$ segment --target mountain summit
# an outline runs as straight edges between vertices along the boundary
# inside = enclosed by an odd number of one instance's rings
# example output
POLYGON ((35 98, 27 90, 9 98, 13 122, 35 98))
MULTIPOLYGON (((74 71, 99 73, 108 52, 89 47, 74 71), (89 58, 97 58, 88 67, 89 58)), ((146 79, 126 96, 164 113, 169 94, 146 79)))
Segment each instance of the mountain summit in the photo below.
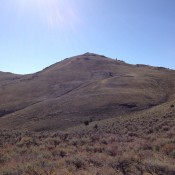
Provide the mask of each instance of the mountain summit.
POLYGON ((17 75, 0 72, 0 128, 8 128, 34 131, 51 130, 59 129, 62 130, 72 126, 76 126, 88 120, 101 120, 105 118, 116 117, 122 114, 126 114, 135 111, 143 110, 170 100, 173 97, 175 81, 175 71, 163 68, 140 65, 131 65, 119 60, 115 60, 104 56, 91 53, 85 53, 85 54, 65 59, 64 60, 50 66, 39 72, 28 75, 17 75))

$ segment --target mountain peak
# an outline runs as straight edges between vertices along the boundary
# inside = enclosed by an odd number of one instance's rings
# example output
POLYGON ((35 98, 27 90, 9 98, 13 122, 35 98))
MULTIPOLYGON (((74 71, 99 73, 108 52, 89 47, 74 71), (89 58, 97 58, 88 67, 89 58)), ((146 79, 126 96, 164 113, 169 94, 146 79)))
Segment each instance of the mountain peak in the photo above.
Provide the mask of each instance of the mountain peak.
POLYGON ((81 55, 85 56, 101 56, 101 55, 89 52, 87 52, 81 55))
POLYGON ((166 71, 163 69, 159 69, 152 67, 131 65, 115 59, 111 59, 102 55, 87 52, 87 53, 71 57, 54 64, 37 73, 31 75, 17 76, 0 76, 0 128, 8 129, 9 126, 14 129, 18 128, 27 129, 34 131, 56 129, 63 129, 81 124, 83 120, 87 120, 93 116, 94 120, 96 120, 118 116, 125 113, 142 110, 169 100, 174 93, 175 89, 175 84, 174 71, 166 71), (19 116, 25 116, 22 120, 19 116), (11 125, 15 120, 15 125, 11 125))

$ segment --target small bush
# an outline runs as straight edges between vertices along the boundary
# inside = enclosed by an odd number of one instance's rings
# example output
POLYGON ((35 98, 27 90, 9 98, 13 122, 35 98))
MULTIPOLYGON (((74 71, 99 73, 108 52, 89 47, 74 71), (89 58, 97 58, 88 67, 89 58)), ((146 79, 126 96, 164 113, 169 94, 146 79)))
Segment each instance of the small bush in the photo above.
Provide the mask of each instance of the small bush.
POLYGON ((87 125, 85 126, 89 125, 89 121, 84 121, 84 125, 87 125))
POLYGON ((76 169, 77 170, 86 168, 85 167, 85 161, 80 157, 72 157, 74 158, 70 158, 66 160, 66 163, 69 165, 73 165, 76 169))

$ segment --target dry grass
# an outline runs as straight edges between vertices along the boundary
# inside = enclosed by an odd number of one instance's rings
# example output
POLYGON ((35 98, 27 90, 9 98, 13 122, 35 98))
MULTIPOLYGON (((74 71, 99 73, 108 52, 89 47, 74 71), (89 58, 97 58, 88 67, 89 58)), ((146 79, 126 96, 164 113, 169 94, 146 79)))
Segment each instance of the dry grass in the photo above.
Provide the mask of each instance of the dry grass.
POLYGON ((0 129, 20 129, 33 131, 54 130, 60 129, 61 130, 82 124, 84 121, 88 120, 92 117, 93 121, 114 117, 122 114, 145 109, 164 102, 171 98, 174 93, 175 87, 175 71, 166 69, 161 69, 156 67, 136 65, 132 65, 98 55, 94 54, 84 54, 67 59, 53 65, 42 71, 29 75, 18 76, 11 74, 0 73, 0 129))
POLYGON ((0 72, 0 148, 0 175, 175 175, 175 104, 174 97, 175 84, 174 71, 155 67, 138 65, 131 65, 102 56, 93 54, 85 54, 67 59, 35 74, 21 76, 3 73, 0 72), (58 129, 65 130, 59 133, 58 129))

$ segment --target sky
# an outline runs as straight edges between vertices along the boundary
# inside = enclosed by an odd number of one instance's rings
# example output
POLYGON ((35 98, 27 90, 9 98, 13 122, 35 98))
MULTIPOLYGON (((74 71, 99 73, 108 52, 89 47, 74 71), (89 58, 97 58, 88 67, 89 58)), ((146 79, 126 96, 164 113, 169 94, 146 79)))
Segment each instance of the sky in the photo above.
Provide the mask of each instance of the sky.
POLYGON ((111 58, 123 60, 132 64, 144 64, 156 66, 160 66, 175 69, 175 0, 0 0, 0 71, 7 72, 11 72, 19 74, 27 74, 37 72, 50 65, 60 61, 65 58, 89 52, 104 55, 111 58))

